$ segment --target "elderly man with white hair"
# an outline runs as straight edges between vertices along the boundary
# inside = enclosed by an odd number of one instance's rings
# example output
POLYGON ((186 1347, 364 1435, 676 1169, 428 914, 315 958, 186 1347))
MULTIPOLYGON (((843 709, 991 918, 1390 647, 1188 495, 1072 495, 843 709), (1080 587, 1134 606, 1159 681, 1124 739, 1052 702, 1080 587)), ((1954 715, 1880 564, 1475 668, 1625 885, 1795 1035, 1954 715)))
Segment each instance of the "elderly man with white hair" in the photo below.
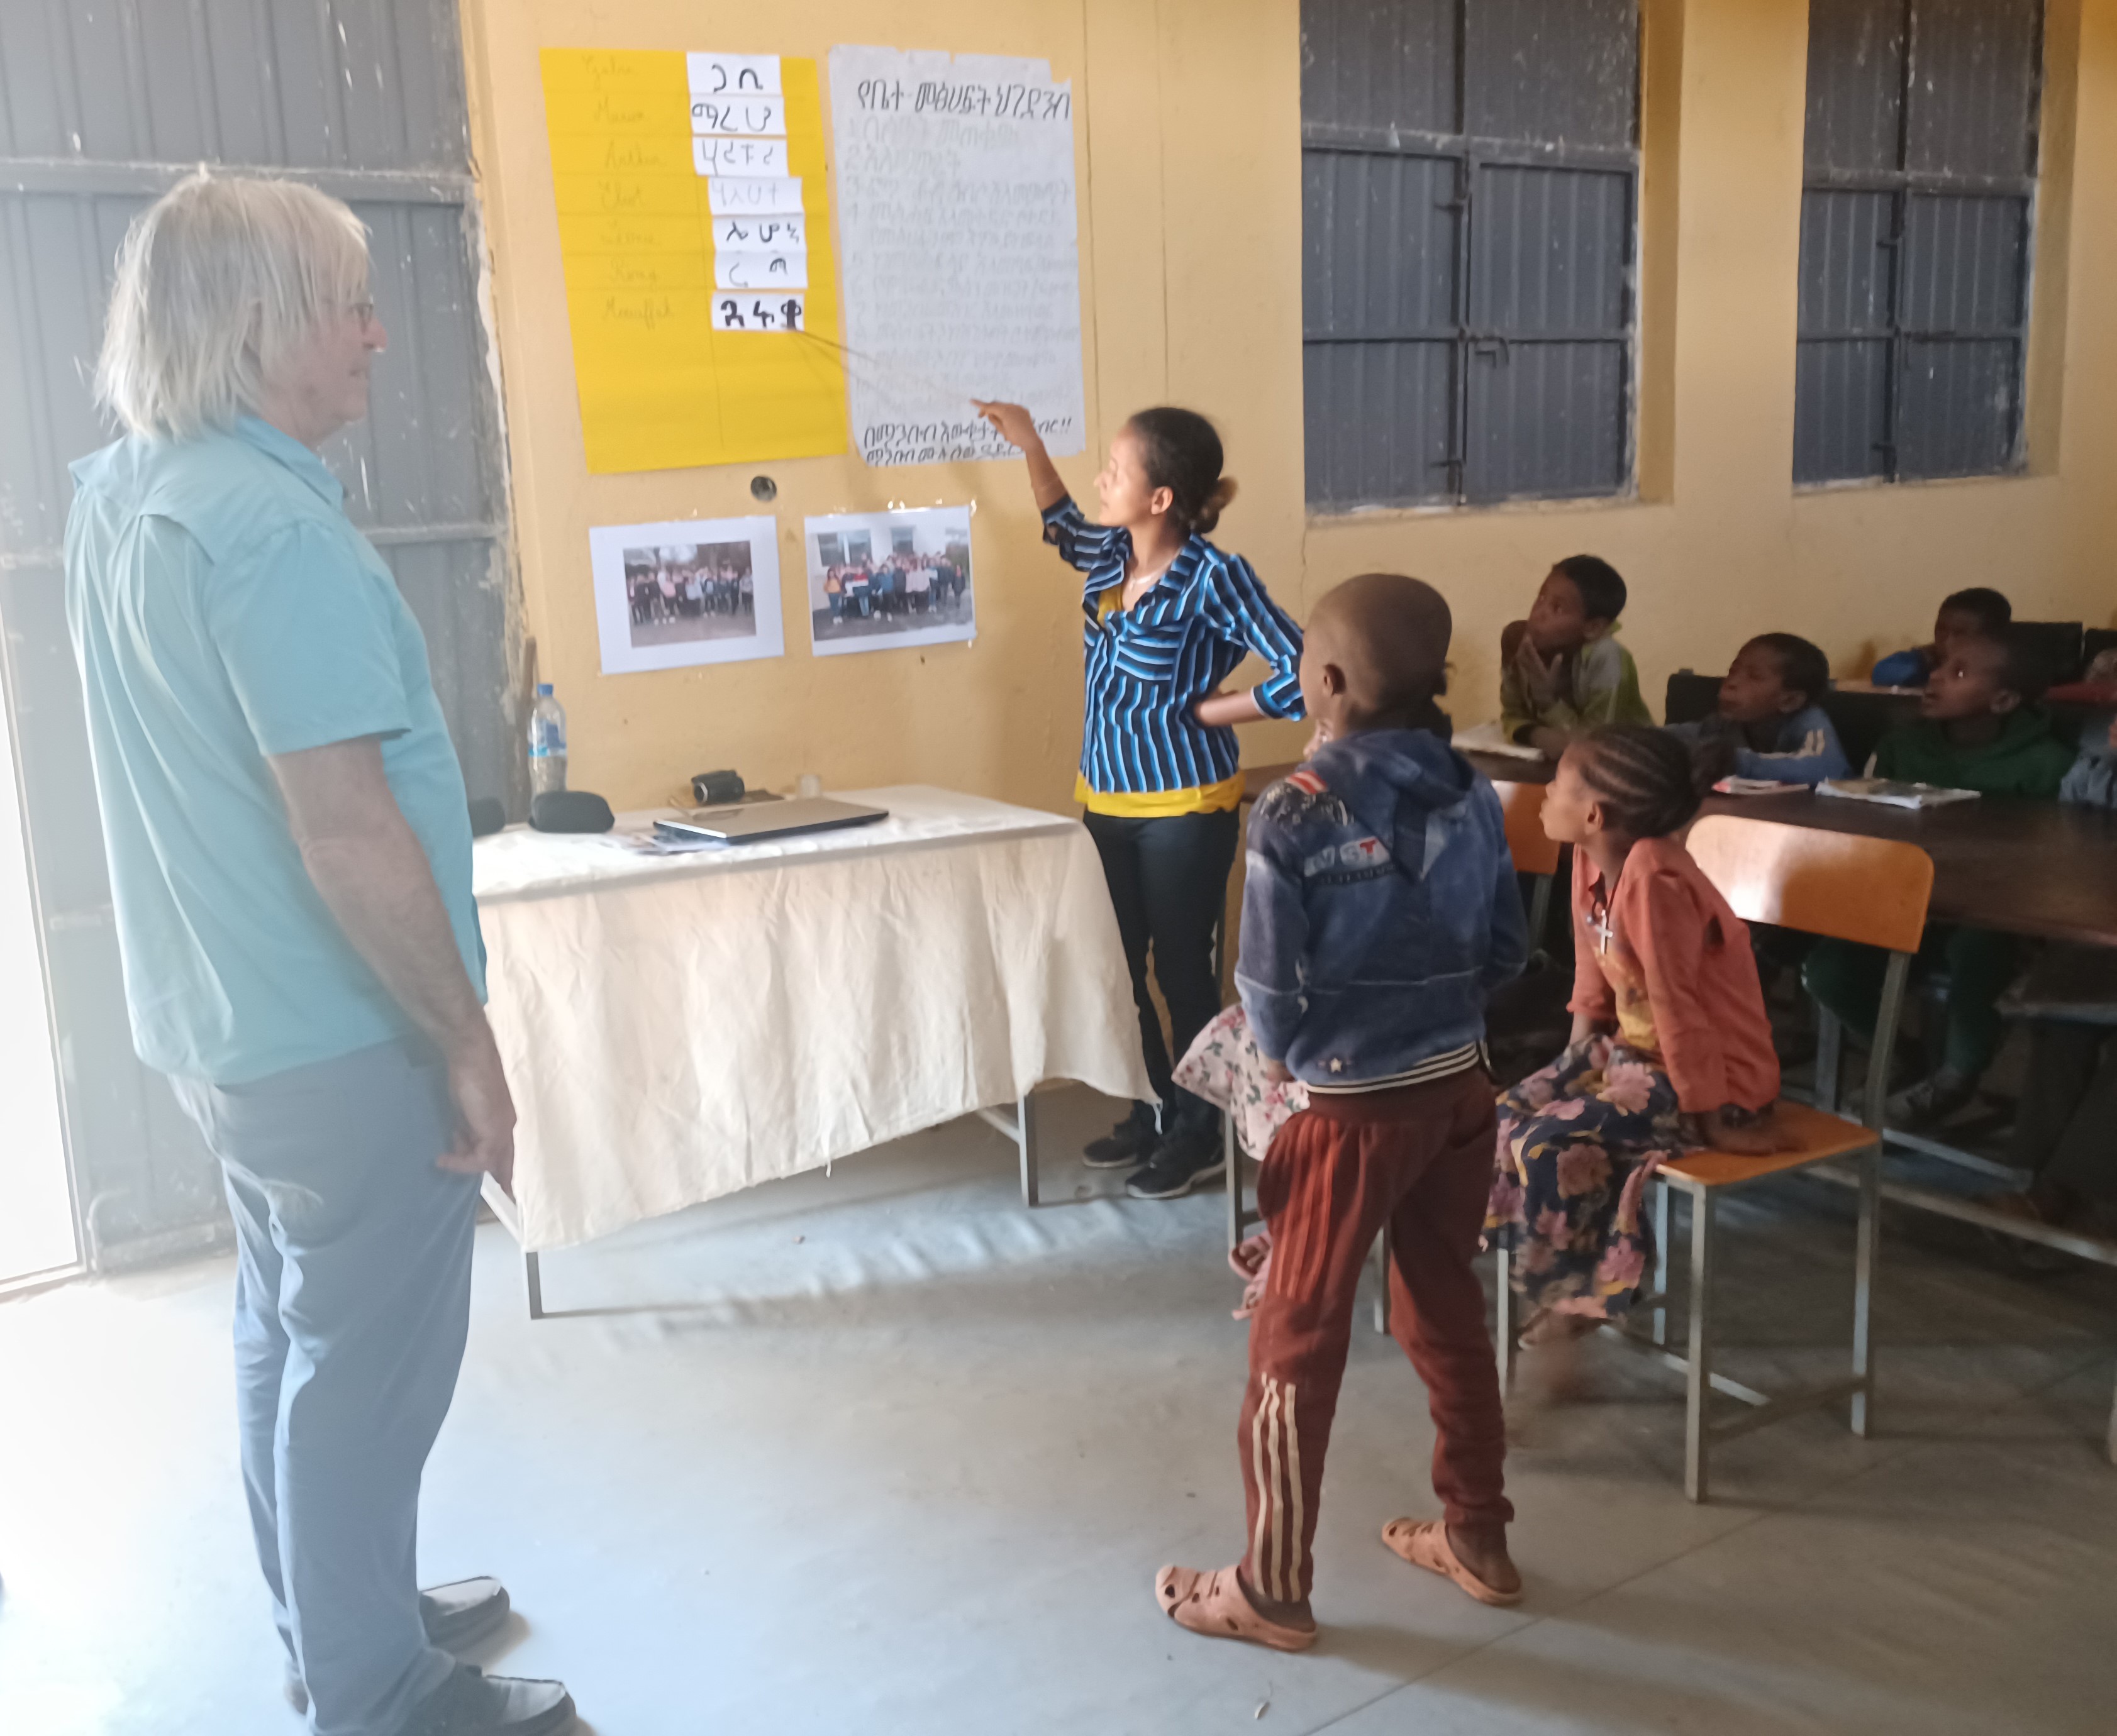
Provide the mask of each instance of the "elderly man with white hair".
POLYGON ((129 431, 78 463, 67 541, 67 613, 82 675, 134 1041, 144 1061, 165 1073, 221 1164, 239 1241, 235 1326, 242 1466, 256 1546, 289 1660, 286 1692, 319 1736, 546 1736, 574 1719, 561 1684, 487 1677, 450 1654, 505 1620, 507 1593, 491 1579, 418 1591, 415 1573, 418 1483, 454 1388, 467 1335, 473 1238, 480 1175, 510 1183, 514 1111, 482 1006, 484 955, 473 896, 466 790, 432 687, 422 635, 384 564, 342 512, 342 491, 316 449, 367 410, 370 364, 386 340, 370 295, 366 231, 346 205, 293 182, 195 175, 138 217, 124 240, 99 371, 99 394, 129 431))

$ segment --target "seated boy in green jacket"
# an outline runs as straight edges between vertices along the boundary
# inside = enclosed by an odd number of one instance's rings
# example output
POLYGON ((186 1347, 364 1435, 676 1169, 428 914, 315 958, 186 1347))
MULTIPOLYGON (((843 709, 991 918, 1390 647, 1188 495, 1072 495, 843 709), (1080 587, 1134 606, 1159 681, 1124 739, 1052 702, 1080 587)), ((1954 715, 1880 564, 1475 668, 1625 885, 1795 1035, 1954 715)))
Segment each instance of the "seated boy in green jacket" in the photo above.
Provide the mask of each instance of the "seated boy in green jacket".
MULTIPOLYGON (((1869 775, 2011 797, 2055 798, 2072 763, 2073 753, 2051 733, 2049 717, 2038 703, 2048 684, 2032 647, 2011 632, 2004 637, 1959 639, 1930 677, 1921 703, 1921 721, 1893 730, 1880 743, 1868 768, 1869 775)), ((1972 928, 1929 925, 1918 957, 1917 970, 1944 969, 1949 979, 1944 1061, 1932 1075, 1889 1098, 1887 1124, 1909 1130, 1933 1126, 1967 1106, 1997 1051, 2004 1029, 1997 1005, 2016 969, 2016 946, 2011 937, 1972 928)), ((1827 940, 1813 947, 1804 966, 1803 983, 1819 1002, 1858 1033, 1871 1034, 1878 1012, 1887 955, 1875 948, 1827 940)))

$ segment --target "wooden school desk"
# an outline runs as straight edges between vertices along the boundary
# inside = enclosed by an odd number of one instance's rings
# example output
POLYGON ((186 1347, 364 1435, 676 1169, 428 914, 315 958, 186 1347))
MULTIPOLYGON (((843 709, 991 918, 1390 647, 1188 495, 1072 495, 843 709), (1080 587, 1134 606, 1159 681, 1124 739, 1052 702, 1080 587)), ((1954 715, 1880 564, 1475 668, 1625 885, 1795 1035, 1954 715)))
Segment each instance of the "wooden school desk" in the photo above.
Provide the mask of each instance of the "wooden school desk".
POLYGON ((829 1162, 970 1113, 980 1113, 1017 1144, 1025 1203, 1038 1203, 1033 1089, 1047 1080, 1074 1079, 1118 1098, 1151 1098, 1123 949, 1094 845, 1077 819, 914 785, 851 794, 890 815, 881 823, 670 858, 628 854, 610 837, 552 836, 516 827, 477 843, 474 882, 489 957, 490 1015, 519 1112, 513 1200, 487 1186, 487 1198, 523 1249, 533 1317, 543 1312, 537 1254, 829 1162))

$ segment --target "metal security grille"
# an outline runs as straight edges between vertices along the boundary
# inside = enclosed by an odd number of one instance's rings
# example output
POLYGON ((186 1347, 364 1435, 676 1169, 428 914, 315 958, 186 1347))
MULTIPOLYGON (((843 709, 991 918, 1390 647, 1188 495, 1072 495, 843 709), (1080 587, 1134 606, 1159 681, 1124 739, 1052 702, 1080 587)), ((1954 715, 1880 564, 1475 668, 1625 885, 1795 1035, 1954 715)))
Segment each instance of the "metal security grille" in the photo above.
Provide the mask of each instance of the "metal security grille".
POLYGON ((71 493, 66 463, 111 439, 88 390, 116 249, 131 216, 200 163, 294 175, 348 200, 371 230, 375 300, 390 334, 390 352, 375 368, 370 419, 326 449, 353 517, 381 548, 428 637, 437 688, 473 794, 520 799, 507 698, 509 603, 500 424, 477 297, 479 255, 455 4, 441 0, 0 0, 0 668, 17 745, 76 1184, 91 1259, 181 1245, 219 1220, 219 1176, 164 1084, 133 1061, 76 670, 64 622, 61 542, 71 493))
POLYGON ((2041 22, 2039 0, 1811 0, 1801 255, 1794 470, 1796 483, 1947 477, 2005 472, 2022 463, 2022 398, 2036 159, 2041 22))
POLYGON ((1635 0, 1304 0, 1302 7, 1304 380, 1308 500, 1316 509, 1615 495, 1630 485, 1638 154, 1639 20, 1635 0))

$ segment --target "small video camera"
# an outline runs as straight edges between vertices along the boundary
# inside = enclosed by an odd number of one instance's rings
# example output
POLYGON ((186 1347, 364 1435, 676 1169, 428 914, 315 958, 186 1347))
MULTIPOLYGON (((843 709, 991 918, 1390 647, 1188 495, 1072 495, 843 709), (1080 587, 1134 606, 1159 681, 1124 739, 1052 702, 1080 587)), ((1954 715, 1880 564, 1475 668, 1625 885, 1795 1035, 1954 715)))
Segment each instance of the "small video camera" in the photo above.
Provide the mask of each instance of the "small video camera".
POLYGON ((741 776, 731 770, 722 770, 694 776, 690 781, 695 802, 699 808, 726 805, 742 801, 746 787, 741 776))

